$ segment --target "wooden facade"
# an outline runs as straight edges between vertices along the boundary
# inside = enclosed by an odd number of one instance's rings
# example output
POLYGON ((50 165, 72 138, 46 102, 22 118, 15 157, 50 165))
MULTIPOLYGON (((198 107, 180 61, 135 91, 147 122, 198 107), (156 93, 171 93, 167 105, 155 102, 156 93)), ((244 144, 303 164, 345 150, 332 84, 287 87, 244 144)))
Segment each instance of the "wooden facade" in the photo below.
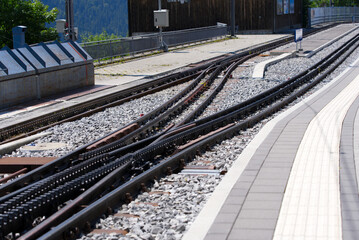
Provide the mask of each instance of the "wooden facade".
MULTIPOLYGON (((235 0, 236 26, 239 31, 255 31, 274 32, 295 27, 300 27, 302 22, 302 0, 235 0), (288 4, 293 1, 292 13, 280 13, 279 9, 281 2, 278 1, 287 1, 288 4)), ((216 25, 218 21, 230 25, 230 6, 231 0, 161 0, 162 9, 169 9, 170 13, 170 27, 163 29, 166 31, 177 30, 216 25)), ((153 10, 158 10, 158 0, 128 0, 129 24, 129 30, 130 34, 136 33, 153 32, 157 31, 153 25, 153 10)))

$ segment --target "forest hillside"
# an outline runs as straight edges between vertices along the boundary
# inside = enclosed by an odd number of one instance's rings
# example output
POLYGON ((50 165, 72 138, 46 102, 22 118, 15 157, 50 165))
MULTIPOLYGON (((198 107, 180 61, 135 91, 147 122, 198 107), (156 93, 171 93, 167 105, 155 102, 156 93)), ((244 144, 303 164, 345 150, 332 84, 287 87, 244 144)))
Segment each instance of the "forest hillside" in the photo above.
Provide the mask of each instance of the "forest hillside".
MULTIPOLYGON (((93 35, 102 33, 105 30, 109 34, 114 34, 120 36, 127 36, 128 32, 128 13, 127 0, 115 0, 117 1, 109 0, 74 0, 73 3, 74 4, 75 26, 79 28, 79 35, 88 34, 93 35)), ((50 9, 56 7, 59 11, 58 18, 66 19, 65 12, 65 0, 41 0, 44 4, 49 5, 50 9)))

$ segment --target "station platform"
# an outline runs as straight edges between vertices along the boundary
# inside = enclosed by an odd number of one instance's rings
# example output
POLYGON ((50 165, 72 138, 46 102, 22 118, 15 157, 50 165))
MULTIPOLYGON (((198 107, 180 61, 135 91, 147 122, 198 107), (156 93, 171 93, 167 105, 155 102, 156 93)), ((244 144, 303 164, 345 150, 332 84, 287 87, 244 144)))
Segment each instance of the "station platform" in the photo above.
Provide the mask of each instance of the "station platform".
POLYGON ((359 139, 359 58, 353 64, 323 88, 267 123, 245 149, 218 186, 183 239, 183 240, 248 239, 258 240, 267 239, 359 239, 359 193, 358 189, 359 161, 358 149, 359 139))
MULTIPOLYGON (((310 57, 319 51, 331 44, 337 41, 344 36, 350 33, 359 27, 357 24, 353 23, 354 24, 344 24, 336 26, 330 29, 330 31, 325 31, 320 34, 315 35, 315 37, 312 37, 305 39, 302 40, 302 47, 303 51, 298 54, 298 56, 306 57, 310 57)), ((297 50, 297 46, 294 44, 290 45, 286 45, 288 46, 281 51, 290 53, 295 51, 297 50)), ((298 42, 298 48, 299 50, 300 45, 298 42)))
POLYGON ((117 63, 95 68, 95 86, 80 89, 72 91, 59 95, 30 102, 0 111, 0 129, 43 115, 83 102, 98 98, 142 84, 157 78, 164 74, 173 72, 180 68, 184 68, 208 59, 224 55, 224 54, 241 52, 260 45, 289 36, 281 34, 272 34, 270 35, 238 35, 237 38, 221 40, 197 46, 194 46, 151 56, 130 61, 117 63))

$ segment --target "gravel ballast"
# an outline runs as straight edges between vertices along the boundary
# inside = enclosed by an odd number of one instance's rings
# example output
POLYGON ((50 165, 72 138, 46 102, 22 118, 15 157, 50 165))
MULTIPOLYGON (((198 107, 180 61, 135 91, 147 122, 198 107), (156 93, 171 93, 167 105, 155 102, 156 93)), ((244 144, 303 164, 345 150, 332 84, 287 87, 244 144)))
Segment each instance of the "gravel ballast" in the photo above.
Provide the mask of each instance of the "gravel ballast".
MULTIPOLYGON (((173 174, 156 182, 150 191, 142 194, 129 204, 118 209, 116 214, 101 220, 95 227, 101 229, 121 229, 129 232, 126 236, 115 234, 88 234, 80 239, 180 239, 194 220, 224 175, 193 175, 173 174)), ((80 146, 96 139, 127 124, 154 109, 172 97, 185 87, 188 83, 187 83, 138 99, 73 122, 65 123, 47 130, 53 133, 48 136, 37 140, 28 145, 34 145, 57 142, 66 144, 64 148, 42 151, 29 151, 21 148, 8 155, 14 157, 61 156, 75 149, 80 146)), ((272 57, 261 57, 249 61, 235 71, 223 89, 200 117, 201 118, 237 104, 290 78, 322 59, 348 39, 359 32, 355 31, 341 40, 334 43, 308 59, 304 58, 293 58, 284 60, 276 64, 269 66, 265 74, 265 79, 251 79, 252 72, 256 63, 266 60, 272 57)), ((221 171, 227 171, 252 139, 258 133, 262 126, 280 113, 278 113, 236 136, 222 142, 200 156, 196 156, 191 165, 212 165, 221 171)), ((339 68, 307 94, 293 102, 288 107, 292 106, 330 81, 359 57, 359 50, 356 50, 339 68)))

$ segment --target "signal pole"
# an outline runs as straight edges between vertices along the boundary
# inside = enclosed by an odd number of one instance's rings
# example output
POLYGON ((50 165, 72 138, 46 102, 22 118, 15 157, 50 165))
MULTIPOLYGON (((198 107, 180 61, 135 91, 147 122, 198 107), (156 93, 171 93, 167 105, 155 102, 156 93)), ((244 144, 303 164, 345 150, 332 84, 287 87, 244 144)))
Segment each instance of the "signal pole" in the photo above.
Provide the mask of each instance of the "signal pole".
POLYGON ((66 20, 68 32, 69 39, 73 41, 76 41, 76 38, 74 28, 74 13, 73 4, 73 0, 66 0, 66 20))

